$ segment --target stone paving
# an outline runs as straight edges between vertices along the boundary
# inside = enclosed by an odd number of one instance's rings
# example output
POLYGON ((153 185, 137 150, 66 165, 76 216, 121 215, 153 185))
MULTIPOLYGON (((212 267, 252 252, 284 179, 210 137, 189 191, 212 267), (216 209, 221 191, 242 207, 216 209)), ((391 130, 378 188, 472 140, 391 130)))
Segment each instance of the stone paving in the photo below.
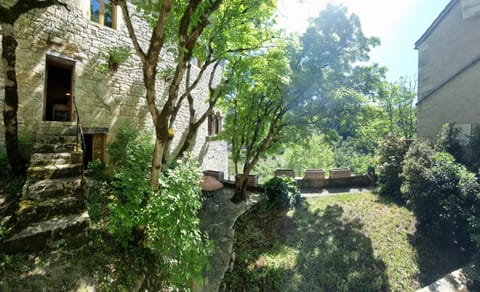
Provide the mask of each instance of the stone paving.
POLYGON ((232 257, 232 252, 234 237, 234 231, 233 226, 238 217, 260 200, 261 194, 250 193, 246 202, 234 204, 230 201, 233 195, 233 190, 224 188, 222 190, 215 192, 205 200, 203 207, 199 214, 201 229, 209 234, 210 239, 214 242, 215 252, 209 257, 210 269, 203 274, 203 283, 195 283, 193 291, 203 291, 207 292, 218 291, 224 275, 230 264, 230 260, 232 257))

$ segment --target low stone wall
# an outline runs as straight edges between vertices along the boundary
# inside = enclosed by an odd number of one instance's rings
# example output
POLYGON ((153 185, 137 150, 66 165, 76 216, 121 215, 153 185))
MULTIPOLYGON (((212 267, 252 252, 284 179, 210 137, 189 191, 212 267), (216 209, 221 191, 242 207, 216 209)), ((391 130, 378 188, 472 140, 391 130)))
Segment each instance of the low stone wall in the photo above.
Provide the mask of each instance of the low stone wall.
POLYGON ((343 177, 320 179, 311 179, 297 178, 297 183, 301 190, 312 189, 324 188, 337 187, 345 188, 350 187, 367 187, 372 185, 371 179, 366 175, 357 175, 353 176, 343 177))
POLYGON ((293 170, 289 169, 276 169, 274 175, 275 177, 279 176, 294 177, 295 177, 295 172, 293 170))

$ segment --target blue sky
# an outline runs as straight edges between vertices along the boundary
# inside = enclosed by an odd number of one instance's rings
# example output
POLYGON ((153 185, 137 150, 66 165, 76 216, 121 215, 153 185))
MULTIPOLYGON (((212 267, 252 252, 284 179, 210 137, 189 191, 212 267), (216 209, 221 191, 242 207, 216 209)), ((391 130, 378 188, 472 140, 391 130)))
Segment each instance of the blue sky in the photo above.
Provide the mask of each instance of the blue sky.
POLYGON ((362 29, 367 36, 375 36, 380 38, 382 44, 371 52, 371 61, 379 64, 388 68, 387 79, 394 82, 403 76, 416 78, 417 70, 417 52, 414 48, 414 44, 420 37, 444 8, 451 0, 323 0, 278 0, 278 5, 280 25, 291 32, 303 32, 308 24, 308 19, 317 16, 320 11, 324 9, 328 2, 345 5, 350 12, 358 15, 362 25, 362 29))

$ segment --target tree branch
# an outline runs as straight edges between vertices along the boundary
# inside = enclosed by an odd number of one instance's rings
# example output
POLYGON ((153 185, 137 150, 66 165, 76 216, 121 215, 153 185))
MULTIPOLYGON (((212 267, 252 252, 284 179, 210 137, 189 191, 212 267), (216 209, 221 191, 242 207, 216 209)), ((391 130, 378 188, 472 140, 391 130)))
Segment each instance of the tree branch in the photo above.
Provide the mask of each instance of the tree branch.
POLYGON ((133 44, 133 46, 143 64, 144 63, 146 62, 146 56, 143 50, 139 44, 135 31, 132 24, 130 15, 127 6, 126 0, 117 0, 117 3, 120 7, 122 11, 127 28, 129 34, 133 44))

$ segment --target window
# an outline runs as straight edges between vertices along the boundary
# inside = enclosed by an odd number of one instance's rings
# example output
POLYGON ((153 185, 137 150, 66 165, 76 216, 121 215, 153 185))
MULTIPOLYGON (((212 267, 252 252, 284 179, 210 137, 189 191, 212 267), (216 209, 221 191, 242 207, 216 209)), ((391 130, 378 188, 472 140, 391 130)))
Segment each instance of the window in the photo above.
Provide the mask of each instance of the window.
POLYGON ((113 5, 111 0, 91 0, 90 3, 91 16, 90 17, 92 21, 99 23, 100 25, 104 25, 112 28, 116 28, 116 12, 115 5, 113 5))
POLYGON ((210 113, 210 115, 208 117, 208 136, 213 136, 221 132, 222 126, 222 118, 219 112, 215 113, 210 113))

